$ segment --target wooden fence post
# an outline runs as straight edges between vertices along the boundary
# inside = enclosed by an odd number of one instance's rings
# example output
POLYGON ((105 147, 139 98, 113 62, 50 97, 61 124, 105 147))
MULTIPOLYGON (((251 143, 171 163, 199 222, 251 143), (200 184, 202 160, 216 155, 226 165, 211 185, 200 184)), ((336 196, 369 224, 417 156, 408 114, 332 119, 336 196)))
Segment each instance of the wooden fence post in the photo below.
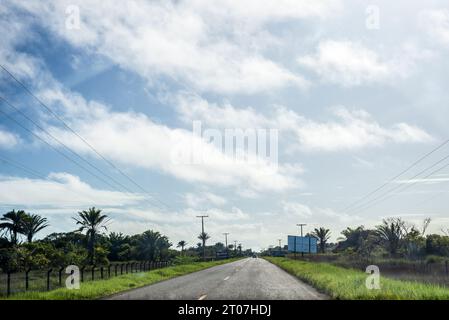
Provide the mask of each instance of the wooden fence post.
POLYGON ((64 269, 64 267, 62 267, 58 270, 58 274, 59 286, 62 286, 62 273, 64 269))
POLYGON ((81 276, 81 282, 84 282, 84 271, 86 266, 82 266, 80 270, 81 276))
POLYGON ((95 270, 96 266, 94 265, 92 266, 91 275, 91 280, 93 281, 95 277, 95 270))
POLYGON ((31 270, 31 268, 28 268, 25 272, 25 290, 27 291, 29 288, 29 273, 31 270))
POLYGON ((10 296, 11 292, 11 273, 9 270, 7 273, 7 296, 10 296))
POLYGON ((49 269, 47 272, 47 291, 50 291, 50 278, 52 270, 53 269, 49 269))

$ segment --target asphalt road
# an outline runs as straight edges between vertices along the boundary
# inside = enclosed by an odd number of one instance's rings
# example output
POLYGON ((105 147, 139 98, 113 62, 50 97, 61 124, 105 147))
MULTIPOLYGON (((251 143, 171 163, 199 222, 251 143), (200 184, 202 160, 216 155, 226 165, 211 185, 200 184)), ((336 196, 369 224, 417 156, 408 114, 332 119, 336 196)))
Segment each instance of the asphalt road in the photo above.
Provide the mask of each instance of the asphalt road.
POLYGON ((325 295, 319 293, 312 287, 306 284, 265 260, 258 258, 249 258, 222 265, 157 283, 152 285, 132 290, 111 297, 108 299, 129 300, 202 300, 206 299, 217 300, 254 300, 258 299, 265 300, 306 300, 327 299, 325 295))

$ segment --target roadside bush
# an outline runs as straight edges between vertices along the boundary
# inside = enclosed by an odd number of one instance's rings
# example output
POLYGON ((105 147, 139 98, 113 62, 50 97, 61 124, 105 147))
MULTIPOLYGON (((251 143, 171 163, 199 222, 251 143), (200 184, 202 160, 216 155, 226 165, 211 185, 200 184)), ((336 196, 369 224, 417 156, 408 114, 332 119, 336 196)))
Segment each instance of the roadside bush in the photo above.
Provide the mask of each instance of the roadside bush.
POLYGON ((190 256, 178 256, 173 259, 173 263, 176 265, 190 264, 191 263, 199 261, 199 259, 198 257, 190 256))

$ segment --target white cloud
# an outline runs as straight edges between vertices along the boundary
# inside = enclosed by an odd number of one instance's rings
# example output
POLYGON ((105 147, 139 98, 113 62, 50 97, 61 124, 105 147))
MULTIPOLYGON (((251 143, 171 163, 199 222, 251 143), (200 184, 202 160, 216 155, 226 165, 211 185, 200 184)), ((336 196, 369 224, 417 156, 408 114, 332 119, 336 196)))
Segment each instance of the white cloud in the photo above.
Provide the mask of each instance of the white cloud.
POLYGON ((181 118, 187 123, 198 120, 213 128, 229 128, 227 127, 278 129, 281 137, 293 136, 293 142, 289 146, 305 151, 323 151, 330 152, 382 146, 388 143, 421 143, 434 141, 432 136, 418 127, 405 123, 395 123, 389 127, 381 126, 368 112, 361 110, 353 110, 343 107, 332 108, 332 113, 337 120, 324 121, 320 122, 305 117, 290 109, 280 106, 275 106, 271 114, 263 114, 250 107, 244 108, 238 108, 228 103, 221 105, 209 102, 199 97, 182 95, 177 98, 177 109, 181 118))
MULTIPOLYGON (((189 182, 198 182, 220 186, 245 186, 256 191, 280 191, 297 187, 298 181, 292 174, 288 167, 277 170, 273 163, 263 160, 255 162, 235 159, 221 151, 214 144, 209 143, 185 129, 175 129, 154 122, 144 114, 128 112, 113 112, 103 105, 93 102, 86 102, 82 97, 72 94, 65 94, 61 92, 51 93, 47 90, 44 96, 50 104, 55 96, 54 102, 67 106, 66 111, 71 116, 68 120, 73 128, 101 153, 111 160, 136 167, 155 170, 189 182), (204 155, 199 163, 195 163, 190 157, 195 155, 200 151, 204 155), (81 114, 71 111, 75 109, 84 110, 81 114)), ((95 156, 91 150, 71 133, 59 127, 50 126, 46 129, 66 144, 77 151, 95 156)))
POLYGON ((404 41, 399 44, 393 49, 380 46, 379 53, 359 42, 356 42, 344 40, 340 41, 334 40, 321 40, 318 44, 315 54, 302 56, 296 59, 299 65, 317 74, 322 82, 333 84, 345 87, 351 87, 363 85, 382 84, 395 85, 398 80, 402 80, 408 78, 426 61, 432 61, 435 57, 435 53, 431 50, 418 46, 416 42, 410 41, 404 41))
POLYGON ((327 40, 319 43, 316 55, 305 56, 298 58, 299 64, 310 69, 314 72, 322 79, 327 82, 338 84, 345 86, 354 86, 366 83, 378 82, 387 79, 392 72, 391 66, 387 63, 381 60, 375 52, 359 44, 348 41, 339 41, 327 40))
POLYGON ((333 230, 341 228, 342 229, 349 225, 355 225, 362 222, 362 218, 356 215, 351 215, 333 210, 334 209, 306 205, 302 203, 289 201, 282 201, 283 219, 290 220, 294 220, 308 224, 307 225, 306 230, 313 230, 313 228, 323 227, 332 227, 333 230))
POLYGON ((187 206, 189 207, 196 208, 203 207, 206 205, 222 206, 226 204, 227 200, 224 198, 213 193, 209 192, 191 193, 189 192, 184 195, 184 199, 187 206))
POLYGON ((292 202, 284 202, 283 201, 282 206, 284 213, 291 215, 292 215, 303 218, 307 218, 312 216, 313 215, 312 210, 311 208, 307 206, 300 203, 292 202))
POLYGON ((422 29, 426 30, 431 39, 444 46, 449 46, 449 9, 441 9, 439 10, 428 10, 421 12, 420 17, 420 22, 422 29))
POLYGON ((180 117, 184 122, 190 125, 194 121, 199 120, 211 128, 239 128, 243 129, 252 128, 269 128, 273 125, 273 121, 267 118, 265 115, 258 112, 253 107, 241 108, 237 108, 229 103, 225 103, 221 105, 207 101, 199 96, 185 93, 177 96, 173 102, 180 117))
POLYGON ((84 182, 78 177, 67 173, 51 173, 46 180, 40 179, 33 179, 17 177, 4 176, 0 176, 0 205, 16 205, 28 206, 67 207, 86 207, 94 205, 97 206, 119 206, 135 204, 142 201, 143 197, 138 194, 132 194, 96 189, 84 182))
POLYGON ((10 132, 0 129, 0 148, 7 149, 13 148, 14 147, 20 144, 21 140, 19 136, 10 132))
POLYGON ((432 142, 433 138, 425 131, 417 127, 404 123, 397 123, 388 128, 382 126, 373 119, 371 115, 362 110, 357 110, 351 111, 344 107, 334 108, 334 114, 339 121, 316 122, 298 115, 291 111, 284 109, 279 111, 278 120, 280 124, 283 124, 283 128, 291 130, 296 136, 299 143, 298 147, 307 151, 326 151, 330 152, 334 151, 358 149, 360 148, 381 146, 389 142, 398 143, 417 143, 432 142))
POLYGON ((250 94, 287 86, 306 87, 308 83, 302 76, 291 72, 278 63, 265 57, 262 49, 271 43, 273 36, 260 28, 269 22, 314 17, 328 17, 338 7, 339 1, 331 0, 318 3, 308 0, 296 1, 284 0, 282 5, 275 1, 253 1, 243 4, 225 0, 220 3, 212 3, 206 1, 152 2, 131 1, 112 3, 107 2, 94 6, 88 1, 58 1, 37 3, 15 3, 9 5, 24 8, 39 18, 42 24, 73 45, 103 55, 122 67, 137 73, 152 83, 161 75, 166 76, 201 91, 250 94), (82 25, 78 31, 65 28, 65 8, 69 5, 79 5, 82 25))
POLYGON ((449 175, 446 174, 438 175, 435 174, 428 178, 420 178, 405 180, 398 180, 394 181, 394 183, 399 184, 430 184, 430 185, 448 182, 449 180, 449 175))

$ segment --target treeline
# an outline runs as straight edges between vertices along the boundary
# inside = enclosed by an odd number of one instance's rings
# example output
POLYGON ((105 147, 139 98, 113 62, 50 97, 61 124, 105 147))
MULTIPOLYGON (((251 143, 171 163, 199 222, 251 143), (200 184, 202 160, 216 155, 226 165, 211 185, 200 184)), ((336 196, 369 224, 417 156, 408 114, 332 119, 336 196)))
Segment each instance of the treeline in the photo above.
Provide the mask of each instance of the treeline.
POLYGON ((395 258, 420 259, 430 256, 440 257, 445 257, 449 256, 449 235, 426 234, 427 228, 431 222, 431 218, 426 218, 419 227, 400 218, 390 218, 382 220, 382 223, 371 229, 361 226, 354 228, 349 227, 341 232, 341 236, 336 243, 328 243, 331 233, 329 229, 323 228, 316 229, 308 235, 318 238, 319 251, 322 253, 329 252, 347 254, 369 259, 375 257, 395 258))
POLYGON ((390 218, 382 221, 381 224, 372 229, 368 229, 361 226, 354 228, 348 228, 342 232, 343 239, 336 244, 332 251, 351 253, 369 258, 375 256, 414 259, 420 259, 431 255, 445 257, 449 256, 449 236, 436 234, 425 234, 431 220, 430 218, 424 219, 422 226, 418 227, 399 218, 390 218))
POLYGON ((73 218, 77 229, 73 231, 64 233, 53 233, 40 240, 34 241, 36 234, 49 226, 46 218, 29 214, 23 211, 12 211, 5 214, 0 219, 0 268, 4 271, 17 272, 28 268, 35 269, 57 266, 78 265, 106 265, 111 261, 124 261, 145 260, 158 261, 167 260, 175 256, 177 251, 169 249, 172 245, 167 237, 155 231, 149 230, 139 234, 130 236, 113 232, 106 234, 108 225, 110 221, 107 215, 102 214, 101 210, 90 208, 89 210, 80 212, 73 218))
POLYGON ((40 216, 14 210, 3 215, 0 219, 0 271, 18 272, 29 268, 34 269, 72 265, 106 265, 112 262, 137 261, 164 261, 175 260, 180 263, 198 260, 202 257, 215 258, 218 252, 228 252, 230 257, 245 254, 250 256, 251 250, 242 251, 242 245, 235 246, 231 245, 227 248, 221 242, 207 247, 206 242, 210 237, 207 233, 200 233, 198 237, 199 242, 195 246, 189 247, 186 241, 180 241, 177 245, 180 251, 172 249, 172 244, 167 237, 156 231, 150 230, 134 235, 125 235, 121 233, 108 232, 108 227, 110 220, 102 211, 94 207, 85 211, 81 211, 73 218, 76 229, 70 232, 58 233, 53 233, 39 240, 34 240, 37 234, 49 226, 47 219, 40 216))

